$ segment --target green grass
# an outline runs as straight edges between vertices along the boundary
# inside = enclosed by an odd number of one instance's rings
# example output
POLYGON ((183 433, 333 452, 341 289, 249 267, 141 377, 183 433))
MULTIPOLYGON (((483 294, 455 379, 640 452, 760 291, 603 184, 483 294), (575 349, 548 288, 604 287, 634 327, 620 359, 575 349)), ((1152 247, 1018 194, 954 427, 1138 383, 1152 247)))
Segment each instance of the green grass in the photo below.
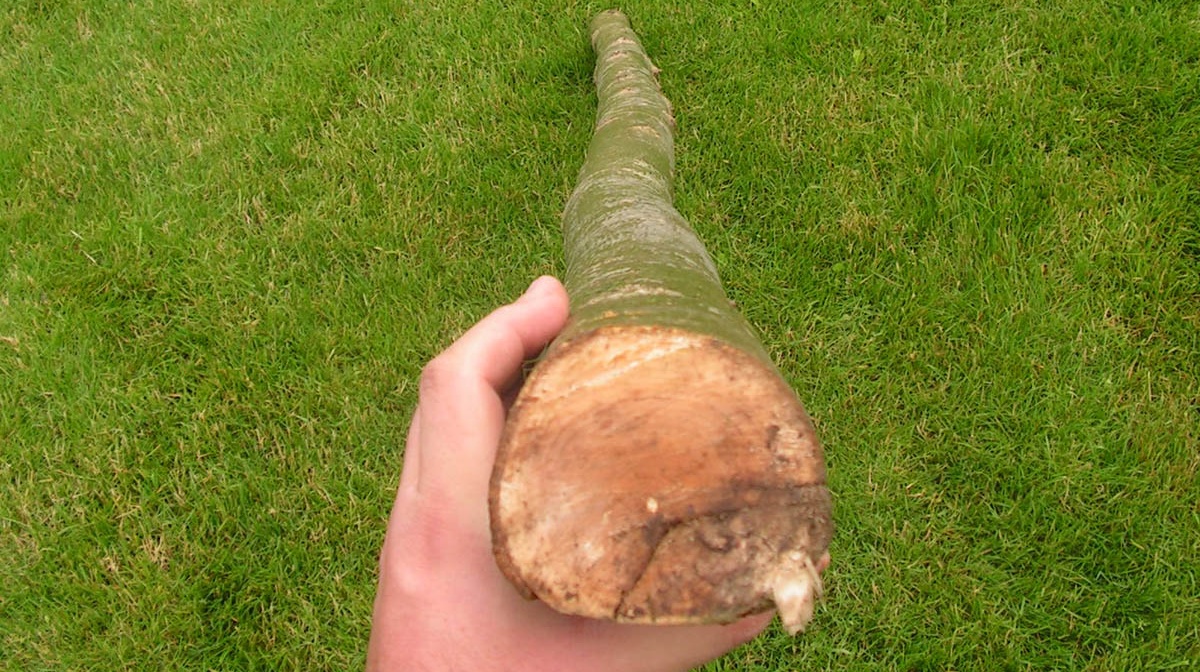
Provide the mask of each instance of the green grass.
MULTIPOLYGON (((587 144, 594 104, 585 22, 600 4, 436 7, 414 2, 14 2, 0 13, 0 566, 0 669, 346 669, 362 664, 378 547, 402 460, 400 450, 421 364, 492 307, 516 295, 535 274, 562 271, 557 219, 587 144)), ((810 633, 793 640, 775 629, 708 670, 895 669, 1184 669, 1200 656, 1200 10, 1193 2, 746 2, 627 4, 679 116, 677 200, 715 256, 727 285, 806 402, 826 442, 838 527, 825 602, 810 633)))

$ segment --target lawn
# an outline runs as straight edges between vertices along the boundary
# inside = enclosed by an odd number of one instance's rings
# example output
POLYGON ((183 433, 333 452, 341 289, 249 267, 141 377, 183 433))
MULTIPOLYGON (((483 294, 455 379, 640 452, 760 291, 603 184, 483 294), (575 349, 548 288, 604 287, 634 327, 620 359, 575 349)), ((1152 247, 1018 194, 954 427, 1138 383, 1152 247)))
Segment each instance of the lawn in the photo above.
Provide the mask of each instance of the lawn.
MULTIPOLYGON (((403 460, 402 443, 422 364, 493 307, 517 295, 534 275, 563 271, 557 220, 586 148, 595 104, 585 23, 603 5, 571 2, 552 12, 536 3, 317 2, 15 0, 0 9, 0 576, 0 669, 349 669, 362 665, 378 549, 403 460)), ((709 246, 727 286, 811 411, 825 443, 838 528, 824 602, 809 633, 793 640, 777 628, 705 669, 1163 670, 1197 665, 1200 643, 1200 5, 1182 0, 743 2, 626 3, 679 117, 677 203, 709 246)))

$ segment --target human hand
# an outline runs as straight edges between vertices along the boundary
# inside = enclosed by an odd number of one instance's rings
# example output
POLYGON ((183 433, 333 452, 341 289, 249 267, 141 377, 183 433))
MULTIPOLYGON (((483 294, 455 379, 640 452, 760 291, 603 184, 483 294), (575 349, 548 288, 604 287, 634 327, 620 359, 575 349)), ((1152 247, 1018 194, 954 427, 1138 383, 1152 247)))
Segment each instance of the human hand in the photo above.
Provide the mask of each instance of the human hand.
POLYGON ((518 301, 492 312, 428 365, 422 374, 417 408, 408 435, 404 468, 381 554, 380 576, 367 659, 367 670, 446 671, 464 670, 591 671, 682 671, 714 658, 751 639, 768 624, 771 614, 759 614, 725 626, 644 626, 619 624, 563 615, 519 595, 498 570, 493 557, 487 504, 489 481, 507 408, 520 384, 521 364, 538 353, 564 326, 569 311, 566 291, 553 277, 537 279, 518 301))

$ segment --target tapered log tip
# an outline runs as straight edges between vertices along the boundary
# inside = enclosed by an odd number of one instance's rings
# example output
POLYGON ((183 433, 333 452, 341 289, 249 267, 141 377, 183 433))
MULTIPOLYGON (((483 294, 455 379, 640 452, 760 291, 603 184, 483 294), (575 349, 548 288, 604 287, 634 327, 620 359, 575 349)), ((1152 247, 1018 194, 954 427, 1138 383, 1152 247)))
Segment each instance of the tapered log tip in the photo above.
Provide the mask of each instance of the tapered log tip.
POLYGON ((602 11, 596 14, 590 22, 590 28, 593 33, 602 28, 608 26, 613 26, 625 28, 631 28, 631 24, 627 15, 620 10, 615 8, 602 11))
POLYGON ((493 537, 498 565, 519 589, 566 613, 638 623, 723 623, 779 605, 788 627, 806 622, 820 589, 813 566, 825 552, 832 534, 831 501, 825 482, 823 456, 807 414, 785 382, 761 360, 707 336, 662 327, 606 327, 566 343, 534 371, 513 408, 501 444, 491 489, 493 537))

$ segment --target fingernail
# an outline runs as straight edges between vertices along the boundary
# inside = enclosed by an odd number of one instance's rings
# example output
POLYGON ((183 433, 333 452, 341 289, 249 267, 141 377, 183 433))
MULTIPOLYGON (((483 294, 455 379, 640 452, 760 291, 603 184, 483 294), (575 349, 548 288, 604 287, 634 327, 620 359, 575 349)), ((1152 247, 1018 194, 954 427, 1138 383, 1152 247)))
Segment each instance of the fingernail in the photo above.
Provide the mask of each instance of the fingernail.
POLYGON ((518 300, 521 301, 538 296, 543 291, 547 284, 551 280, 549 276, 540 276, 533 281, 518 300))

